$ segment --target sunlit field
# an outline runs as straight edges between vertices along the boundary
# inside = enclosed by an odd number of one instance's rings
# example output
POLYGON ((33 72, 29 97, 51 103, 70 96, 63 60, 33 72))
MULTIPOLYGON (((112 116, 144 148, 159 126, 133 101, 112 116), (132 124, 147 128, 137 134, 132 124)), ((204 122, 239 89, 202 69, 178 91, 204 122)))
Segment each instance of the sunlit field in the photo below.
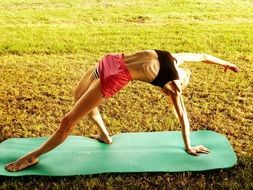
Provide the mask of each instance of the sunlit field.
MULTIPOLYGON (((229 61, 239 66, 242 71, 238 74, 230 72, 224 73, 222 67, 200 63, 189 63, 182 66, 192 71, 191 82, 183 93, 192 130, 211 130, 224 135, 228 138, 238 156, 238 162, 236 166, 230 169, 196 173, 162 173, 104 174, 87 176, 65 177, 24 177, 16 178, 0 177, 0 189, 156 189, 253 189, 253 181, 253 74, 253 0, 209 0, 155 0, 129 0, 123 1, 109 0, 1 0, 0 5, 0 142, 15 137, 19 138, 49 136, 57 129, 61 117, 70 110, 74 103, 72 91, 84 72, 91 66, 99 61, 104 54, 111 52, 123 53, 127 54, 144 49, 163 49, 173 52, 192 52, 207 53, 229 61)), ((127 132, 177 131, 181 129, 166 98, 159 89, 153 86, 139 82, 131 82, 128 87, 124 89, 100 107, 101 112, 111 135, 127 132)), ((88 118, 84 118, 82 122, 72 131, 71 135, 89 136, 96 133, 96 127, 88 118)))

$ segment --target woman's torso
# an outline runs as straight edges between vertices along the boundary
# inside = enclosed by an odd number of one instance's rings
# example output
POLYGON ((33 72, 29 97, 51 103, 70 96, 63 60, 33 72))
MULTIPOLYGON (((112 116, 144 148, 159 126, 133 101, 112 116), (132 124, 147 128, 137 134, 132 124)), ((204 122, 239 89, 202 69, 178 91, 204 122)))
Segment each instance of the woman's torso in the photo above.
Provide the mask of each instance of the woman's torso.
POLYGON ((157 53, 153 50, 143 50, 145 51, 140 51, 134 54, 130 55, 124 55, 124 59, 127 67, 131 75, 133 80, 139 80, 145 82, 151 82, 155 79, 158 74, 160 67, 160 66, 157 53))

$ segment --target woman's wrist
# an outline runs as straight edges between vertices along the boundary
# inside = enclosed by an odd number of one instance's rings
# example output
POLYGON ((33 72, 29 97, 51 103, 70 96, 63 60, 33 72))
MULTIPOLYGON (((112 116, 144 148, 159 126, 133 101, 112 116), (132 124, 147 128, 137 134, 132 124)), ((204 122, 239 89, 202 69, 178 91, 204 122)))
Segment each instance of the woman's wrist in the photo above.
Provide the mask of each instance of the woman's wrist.
POLYGON ((188 151, 191 149, 191 146, 185 146, 185 150, 188 151))

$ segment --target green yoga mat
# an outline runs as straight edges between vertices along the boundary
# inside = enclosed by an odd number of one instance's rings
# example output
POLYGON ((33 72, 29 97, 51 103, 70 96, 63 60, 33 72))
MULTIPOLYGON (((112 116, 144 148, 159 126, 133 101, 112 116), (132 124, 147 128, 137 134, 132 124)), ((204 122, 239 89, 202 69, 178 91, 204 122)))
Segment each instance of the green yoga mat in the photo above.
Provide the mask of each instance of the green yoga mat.
POLYGON ((191 132, 191 140, 193 146, 202 144, 210 149, 210 153, 197 156, 191 156, 185 152, 180 131, 172 132, 160 132, 138 133, 126 133, 113 136, 113 144, 109 145, 101 143, 96 140, 84 137, 76 136, 69 136, 65 142, 54 150, 40 157, 40 162, 36 165, 19 172, 7 172, 4 168, 5 164, 15 160, 26 153, 41 145, 48 137, 34 138, 15 138, 6 140, 0 144, 0 175, 7 176, 41 175, 46 176, 64 176, 81 175, 105 173, 120 173, 143 172, 173 172, 196 171, 201 171, 225 168, 230 168, 236 164, 237 158, 231 146, 225 137, 217 133, 210 131, 201 131, 191 132))

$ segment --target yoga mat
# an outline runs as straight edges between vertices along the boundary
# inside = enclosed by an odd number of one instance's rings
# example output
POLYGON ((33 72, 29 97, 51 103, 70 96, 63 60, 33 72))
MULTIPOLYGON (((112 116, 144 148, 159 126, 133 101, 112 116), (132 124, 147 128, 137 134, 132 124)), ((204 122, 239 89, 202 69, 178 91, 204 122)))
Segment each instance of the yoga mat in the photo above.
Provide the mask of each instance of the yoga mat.
POLYGON ((41 156, 39 164, 18 172, 7 172, 4 168, 5 164, 13 161, 28 152, 40 146, 49 137, 29 138, 14 138, 6 140, 0 144, 0 175, 7 176, 20 176, 31 175, 54 176, 64 176, 81 175, 105 173, 121 173, 144 172, 173 172, 196 171, 201 171, 225 168, 230 168, 236 164, 237 158, 233 150, 226 137, 211 131, 198 131, 190 133, 192 146, 200 145, 202 144, 211 150, 209 154, 203 154, 199 156, 193 156, 186 153, 184 149, 181 133, 180 131, 175 131, 171 132, 125 133, 112 136, 113 144, 110 145, 104 144, 94 139, 78 136, 69 136, 64 143, 52 151, 46 154, 41 156))

